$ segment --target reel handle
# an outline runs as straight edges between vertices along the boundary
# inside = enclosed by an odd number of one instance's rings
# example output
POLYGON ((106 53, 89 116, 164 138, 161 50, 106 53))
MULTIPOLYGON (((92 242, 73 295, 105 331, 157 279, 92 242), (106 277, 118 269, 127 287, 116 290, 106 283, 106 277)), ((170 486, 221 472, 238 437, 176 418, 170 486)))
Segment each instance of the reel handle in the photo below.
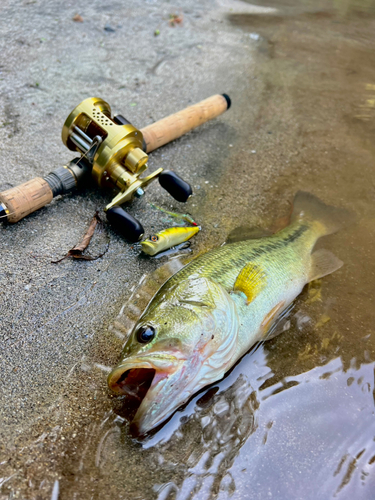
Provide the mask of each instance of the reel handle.
POLYGON ((167 117, 147 126, 141 130, 146 147, 145 152, 148 153, 182 136, 188 132, 214 118, 220 115, 230 108, 231 101, 228 95, 224 94, 217 94, 167 117))
POLYGON ((159 182, 162 187, 175 199, 180 202, 185 202, 189 199, 192 194, 192 189, 190 185, 174 172, 168 170, 164 170, 159 176, 159 182))
POLYGON ((122 207, 118 206, 114 206, 107 210, 106 215, 108 221, 115 230, 129 241, 134 243, 139 241, 143 237, 144 233, 144 229, 141 223, 135 218, 125 211, 122 207))

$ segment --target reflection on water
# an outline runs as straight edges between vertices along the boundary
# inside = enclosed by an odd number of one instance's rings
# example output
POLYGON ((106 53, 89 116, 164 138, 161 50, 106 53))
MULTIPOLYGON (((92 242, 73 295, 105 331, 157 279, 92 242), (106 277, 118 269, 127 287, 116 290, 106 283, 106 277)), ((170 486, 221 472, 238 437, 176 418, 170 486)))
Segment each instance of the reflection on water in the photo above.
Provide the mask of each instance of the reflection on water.
MULTIPOLYGON (((259 405, 255 392, 246 377, 239 375, 229 387, 210 397, 205 395, 185 410, 183 417, 180 412, 173 426, 169 426, 142 445, 160 475, 172 475, 174 479, 160 484, 153 484, 152 489, 156 499, 175 498, 210 498, 220 492, 226 491, 231 494, 235 491, 236 485, 229 471, 244 444, 257 427, 255 414, 259 405), (186 491, 190 492, 188 497, 186 491)), ((118 448, 122 433, 126 442, 127 438, 128 428, 123 419, 109 411, 100 425, 100 438, 96 452, 95 464, 105 476, 112 473, 114 461, 120 463, 125 459, 123 455, 124 450, 118 448)))
MULTIPOLYGON (((229 470, 233 465, 238 453, 249 437, 256 429, 255 411, 258 406, 255 393, 250 384, 241 374, 234 383, 228 389, 213 397, 209 407, 197 405, 197 409, 191 416, 180 419, 182 424, 179 430, 173 434, 168 441, 158 448, 158 452, 163 455, 173 448, 185 450, 185 463, 184 480, 180 487, 173 486, 177 494, 176 498, 191 498, 195 496, 202 498, 210 498, 225 490, 230 496, 236 491, 236 484, 229 470), (201 437, 199 441, 189 439, 190 434, 198 437, 200 433, 201 437), (190 442, 190 447, 186 450, 186 442, 190 442), (191 496, 187 497, 186 492, 190 492, 191 496)), ((159 490, 158 500, 168 498, 167 488, 159 490)))

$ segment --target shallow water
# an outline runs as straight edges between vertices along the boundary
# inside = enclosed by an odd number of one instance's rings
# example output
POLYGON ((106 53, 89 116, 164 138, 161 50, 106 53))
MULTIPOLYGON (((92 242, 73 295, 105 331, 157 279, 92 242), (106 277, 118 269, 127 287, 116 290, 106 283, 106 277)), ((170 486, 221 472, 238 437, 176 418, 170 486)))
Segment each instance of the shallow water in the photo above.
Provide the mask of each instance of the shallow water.
MULTIPOLYGON (((104 384, 108 366, 115 363, 123 341, 109 331, 90 354, 70 370, 65 393, 53 408, 56 426, 44 434, 39 430, 27 453, 32 457, 27 464, 30 478, 42 478, 44 469, 53 463, 59 474, 60 499, 116 498, 125 500, 147 499, 169 500, 246 498, 341 499, 373 499, 375 484, 375 351, 374 264, 375 230, 375 1, 342 0, 318 2, 286 0, 257 3, 278 9, 273 15, 227 14, 227 21, 250 39, 257 41, 255 78, 263 90, 257 103, 251 103, 251 88, 246 91, 237 110, 253 106, 253 115, 239 120, 250 128, 239 136, 249 135, 247 142, 235 143, 224 165, 211 175, 216 188, 195 200, 195 211, 201 221, 221 224, 218 238, 212 231, 195 248, 195 252, 212 247, 236 226, 250 224, 270 228, 275 220, 288 212, 288 203, 297 189, 310 190, 330 204, 347 207, 357 214, 357 223, 320 243, 344 260, 344 267, 303 293, 284 333, 245 356, 223 381, 196 396, 152 437, 142 442, 130 438, 119 399, 109 397, 104 384), (251 199, 249 163, 252 171, 264 172, 264 188, 262 200, 251 199), (283 162, 281 175, 273 179, 271 162, 283 162), (262 208, 262 217, 253 216, 246 207, 256 204, 262 208), (225 199, 228 187, 242 175, 236 186, 236 201, 232 193, 225 199), (213 201, 222 196, 220 211, 213 201)), ((15 452, 15 466, 23 451, 15 452)), ((40 486, 41 495, 49 493, 40 486)))

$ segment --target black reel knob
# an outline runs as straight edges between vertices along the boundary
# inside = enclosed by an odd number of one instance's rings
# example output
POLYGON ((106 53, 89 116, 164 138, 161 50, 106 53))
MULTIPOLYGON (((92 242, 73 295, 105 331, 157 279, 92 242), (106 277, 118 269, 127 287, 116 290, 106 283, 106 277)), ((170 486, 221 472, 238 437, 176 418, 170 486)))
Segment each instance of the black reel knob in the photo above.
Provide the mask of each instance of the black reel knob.
POLYGON ((140 222, 129 214, 122 208, 119 206, 115 206, 107 210, 106 215, 108 221, 114 229, 131 242, 135 242, 139 241, 142 237, 144 233, 144 229, 140 222))
POLYGON ((192 194, 192 189, 190 185, 175 173, 167 170, 162 172, 159 176, 159 182, 162 187, 175 199, 180 202, 186 202, 192 194))

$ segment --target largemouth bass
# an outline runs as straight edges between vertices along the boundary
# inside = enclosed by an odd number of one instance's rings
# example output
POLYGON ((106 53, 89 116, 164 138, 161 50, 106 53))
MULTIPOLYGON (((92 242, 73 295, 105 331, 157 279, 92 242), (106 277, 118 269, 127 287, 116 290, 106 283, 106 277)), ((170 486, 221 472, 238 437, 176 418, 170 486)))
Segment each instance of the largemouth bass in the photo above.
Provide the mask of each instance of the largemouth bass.
POLYGON ((195 259, 171 277, 154 296, 132 331, 125 345, 119 365, 113 369, 108 378, 109 387, 118 394, 128 394, 137 386, 145 385, 149 387, 142 400, 133 421, 133 428, 141 436, 160 424, 195 393, 204 387, 222 378, 229 369, 256 343, 270 337, 272 326, 300 293, 307 283, 336 271, 344 264, 329 251, 322 249, 314 251, 314 247, 319 237, 336 232, 344 219, 347 212, 326 205, 311 194, 300 192, 296 195, 290 225, 272 236, 229 244, 211 251, 195 259))

